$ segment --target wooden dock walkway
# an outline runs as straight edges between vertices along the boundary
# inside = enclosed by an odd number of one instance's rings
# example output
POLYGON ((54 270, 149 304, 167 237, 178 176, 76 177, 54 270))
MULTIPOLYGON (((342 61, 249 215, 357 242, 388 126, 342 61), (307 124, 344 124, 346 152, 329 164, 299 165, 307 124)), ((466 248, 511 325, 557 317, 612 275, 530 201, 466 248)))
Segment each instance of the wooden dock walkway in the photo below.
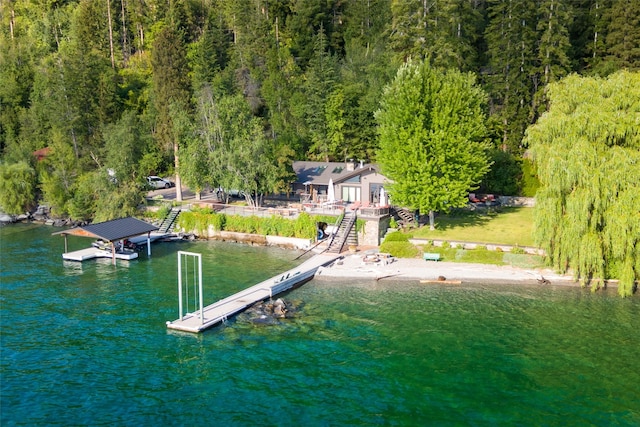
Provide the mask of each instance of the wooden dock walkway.
POLYGON ((309 280, 313 277, 319 267, 327 265, 340 258, 340 254, 317 254, 297 267, 266 280, 208 306, 204 307, 202 311, 204 315, 201 317, 200 310, 187 314, 176 320, 167 322, 167 328, 187 332, 198 333, 217 324, 238 313, 258 302, 263 301, 309 280))

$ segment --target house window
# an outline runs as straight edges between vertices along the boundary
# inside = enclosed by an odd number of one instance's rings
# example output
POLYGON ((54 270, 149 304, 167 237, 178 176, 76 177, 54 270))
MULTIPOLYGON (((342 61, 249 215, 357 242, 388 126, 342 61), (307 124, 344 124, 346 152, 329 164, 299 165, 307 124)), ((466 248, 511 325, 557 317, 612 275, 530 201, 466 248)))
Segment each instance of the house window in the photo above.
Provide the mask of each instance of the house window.
POLYGON ((369 187, 370 192, 369 196, 369 200, 370 202, 375 204, 380 203, 380 189, 381 189, 383 185, 381 184, 376 183, 372 183, 369 187))
POLYGON ((346 202, 351 202, 360 201, 361 199, 361 188, 357 187, 343 186, 342 189, 342 200, 346 202))

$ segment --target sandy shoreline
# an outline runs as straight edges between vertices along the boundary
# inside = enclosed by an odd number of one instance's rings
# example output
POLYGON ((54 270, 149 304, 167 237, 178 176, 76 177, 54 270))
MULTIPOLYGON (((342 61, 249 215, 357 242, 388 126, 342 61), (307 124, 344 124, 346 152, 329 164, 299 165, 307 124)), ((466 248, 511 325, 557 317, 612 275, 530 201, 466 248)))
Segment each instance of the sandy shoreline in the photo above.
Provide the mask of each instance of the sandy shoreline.
POLYGON ((549 269, 527 269, 508 266, 502 266, 483 264, 426 261, 419 259, 395 258, 392 262, 385 264, 384 262, 368 263, 363 260, 364 254, 347 254, 341 259, 326 267, 320 267, 314 278, 317 280, 354 279, 368 279, 381 280, 385 279, 402 280, 416 280, 430 282, 454 283, 458 282, 481 283, 517 283, 565 285, 580 286, 571 275, 560 275, 549 269), (543 278, 549 282, 543 282, 543 278))

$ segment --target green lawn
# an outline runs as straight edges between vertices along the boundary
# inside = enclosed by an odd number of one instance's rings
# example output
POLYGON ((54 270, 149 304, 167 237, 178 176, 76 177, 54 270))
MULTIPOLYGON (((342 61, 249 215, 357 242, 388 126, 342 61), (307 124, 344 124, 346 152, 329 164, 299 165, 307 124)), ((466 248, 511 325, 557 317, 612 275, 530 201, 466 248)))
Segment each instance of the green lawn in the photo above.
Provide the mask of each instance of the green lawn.
POLYGON ((405 231, 416 238, 474 242, 524 246, 535 246, 532 234, 533 230, 533 208, 517 207, 519 208, 501 208, 497 210, 478 212, 459 211, 449 215, 440 215, 435 218, 436 229, 431 231, 428 224, 419 228, 405 231))
POLYGON ((546 266, 544 257, 538 255, 497 251, 492 251, 480 248, 468 250, 464 249, 435 247, 430 245, 417 245, 421 251, 433 253, 439 253, 441 257, 441 261, 450 262, 471 263, 504 265, 509 265, 524 268, 538 268, 546 266))

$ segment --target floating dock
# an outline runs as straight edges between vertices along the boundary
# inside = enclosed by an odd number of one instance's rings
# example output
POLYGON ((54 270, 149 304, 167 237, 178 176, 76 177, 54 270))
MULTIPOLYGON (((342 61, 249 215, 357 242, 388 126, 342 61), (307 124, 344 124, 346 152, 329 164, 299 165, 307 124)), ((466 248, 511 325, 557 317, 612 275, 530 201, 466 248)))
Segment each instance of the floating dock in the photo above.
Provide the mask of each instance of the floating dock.
MULTIPOLYGON (((93 247, 83 249, 62 254, 64 260, 77 261, 81 262, 87 260, 97 258, 111 258, 114 256, 110 250, 101 249, 93 247)), ((126 251, 124 252, 120 251, 115 253, 115 259, 130 260, 138 258, 138 253, 134 251, 126 251)))
POLYGON ((314 276, 319 267, 328 265, 342 256, 336 254, 320 254, 314 256, 297 267, 259 283, 255 285, 192 313, 188 313, 176 320, 167 322, 167 328, 187 332, 198 333, 217 324, 238 313, 258 302, 263 301, 309 280, 314 276))

